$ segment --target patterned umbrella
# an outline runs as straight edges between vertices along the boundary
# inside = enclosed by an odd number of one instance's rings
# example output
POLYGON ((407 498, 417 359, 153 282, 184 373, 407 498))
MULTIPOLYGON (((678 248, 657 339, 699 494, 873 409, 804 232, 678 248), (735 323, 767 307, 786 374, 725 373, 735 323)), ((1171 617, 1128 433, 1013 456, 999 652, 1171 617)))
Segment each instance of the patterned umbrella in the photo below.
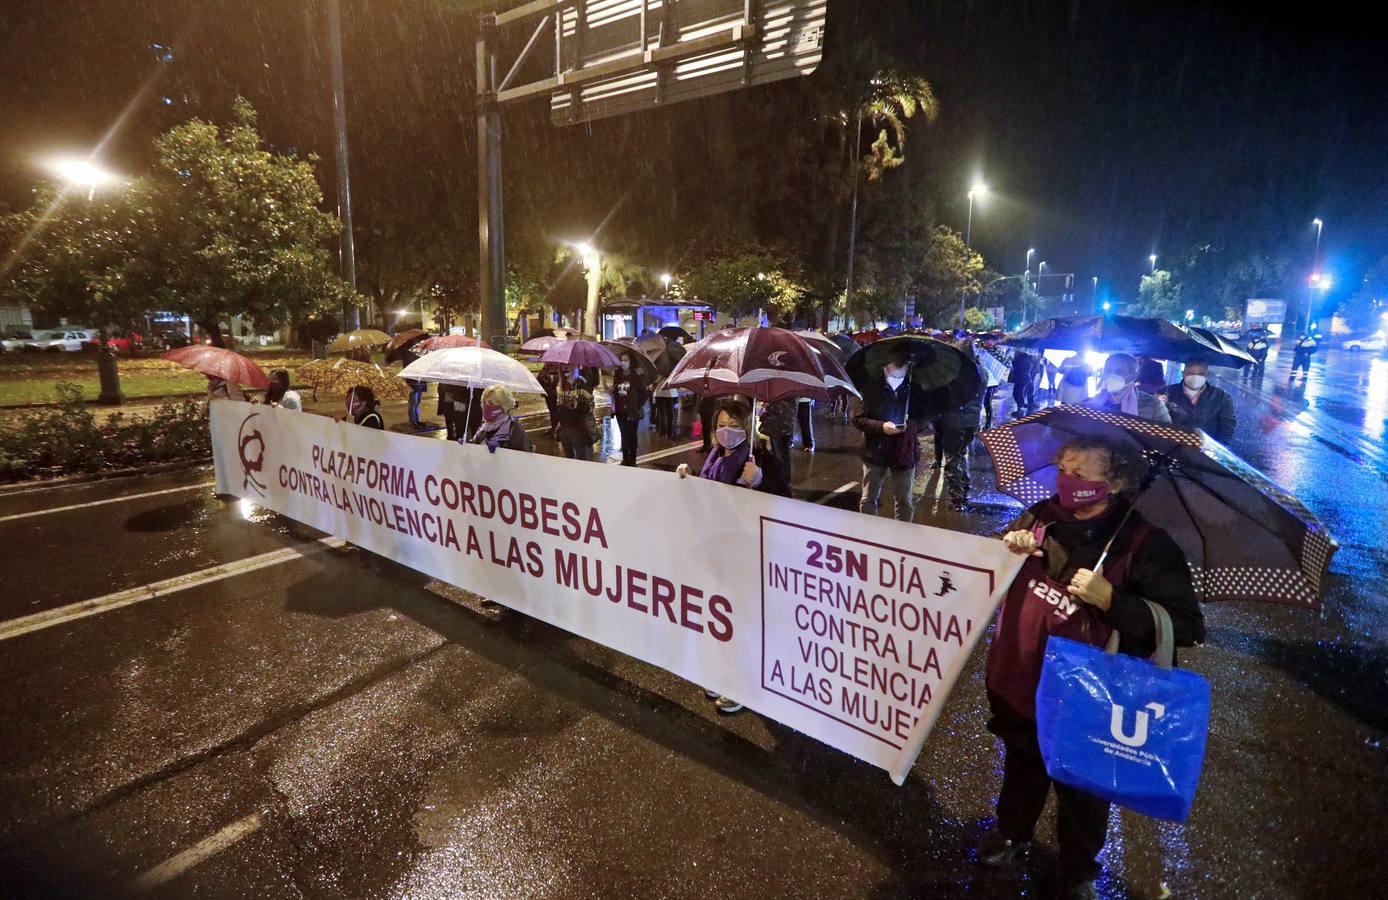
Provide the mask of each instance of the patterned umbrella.
POLYGON ((805 342, 790 331, 773 327, 752 326, 719 330, 701 341, 688 347, 685 356, 666 379, 665 387, 685 389, 700 395, 743 394, 763 402, 771 402, 787 397, 805 397, 821 400, 830 400, 829 388, 819 358, 805 342))
POLYGON ((612 351, 598 343, 584 339, 571 339, 557 343, 541 355, 540 362, 557 364, 570 367, 608 369, 616 369, 622 366, 612 351))
POLYGON ((401 371, 400 377, 419 381, 436 382, 475 388, 483 388, 495 384, 505 385, 515 393, 544 393, 543 388, 523 363, 491 349, 480 347, 459 347, 428 353, 401 371))
POLYGON ((619 338, 601 343, 620 358, 624 354, 630 356, 633 360, 634 365, 648 384, 653 385, 659 382, 662 376, 652 359, 644 353, 632 338, 619 338))
POLYGON ((977 363, 969 354, 947 343, 919 335, 905 335, 878 340, 860 350, 849 359, 845 367, 854 384, 865 393, 880 391, 884 382, 883 371, 891 355, 904 348, 910 359, 909 375, 911 387, 908 416, 913 419, 927 418, 954 410, 981 392, 985 380, 977 363))
POLYGON ((230 350, 211 346, 194 344, 163 353, 161 357, 209 376, 220 378, 232 384, 247 385, 256 388, 266 388, 269 383, 268 376, 260 367, 248 358, 230 350))
POLYGON ((835 360, 841 364, 857 349, 856 344, 852 351, 845 351, 840 344, 821 332, 812 330, 799 330, 794 333, 813 347, 818 347, 833 356, 835 360))
POLYGON ((420 342, 414 349, 416 353, 427 353, 439 350, 466 347, 479 347, 487 348, 487 344, 475 338, 459 334, 448 334, 442 336, 432 337, 420 342))
POLYGON ((296 375, 302 382, 329 393, 346 394, 355 387, 369 387, 379 400, 404 399, 411 395, 410 387, 398 377, 383 370, 377 364, 342 358, 330 361, 318 359, 298 369, 296 375))
POLYGON ((328 352, 334 353, 345 352, 363 347, 372 348, 389 344, 392 339, 390 335, 375 329, 358 329, 351 332, 338 335, 327 348, 328 352))
POLYGON ((1075 436, 1101 436, 1143 455, 1150 473, 1134 507, 1153 524, 1166 530, 1184 550, 1198 596, 1205 601, 1252 600, 1317 607, 1331 556, 1339 547, 1316 517, 1295 498, 1218 443, 1201 434, 1133 417, 1073 406, 1060 405, 979 434, 993 461, 999 489, 1028 505, 1055 495, 1056 453, 1065 442, 1075 436))

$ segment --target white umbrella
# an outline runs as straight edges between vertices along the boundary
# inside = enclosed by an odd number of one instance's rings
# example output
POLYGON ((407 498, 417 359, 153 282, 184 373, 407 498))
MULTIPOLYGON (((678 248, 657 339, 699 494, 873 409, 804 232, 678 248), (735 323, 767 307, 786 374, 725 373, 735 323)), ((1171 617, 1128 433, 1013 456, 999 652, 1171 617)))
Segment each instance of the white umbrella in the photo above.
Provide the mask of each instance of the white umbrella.
POLYGON ((514 393, 532 393, 543 394, 544 390, 535 377, 522 363, 497 351, 480 347, 458 347, 431 352, 402 369, 398 376, 407 379, 442 383, 473 388, 483 388, 497 384, 505 385, 514 393))

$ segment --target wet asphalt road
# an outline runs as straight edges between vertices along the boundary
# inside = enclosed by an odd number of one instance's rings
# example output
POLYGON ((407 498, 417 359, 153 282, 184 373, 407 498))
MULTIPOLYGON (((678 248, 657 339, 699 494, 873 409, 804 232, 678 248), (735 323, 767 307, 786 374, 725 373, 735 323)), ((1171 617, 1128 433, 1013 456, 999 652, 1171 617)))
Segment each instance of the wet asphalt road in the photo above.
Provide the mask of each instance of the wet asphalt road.
MULTIPOLYGON (((245 503, 216 500, 202 468, 164 475, 0 494, 0 538, 5 560, 0 606, 0 722, 0 844, 11 897, 34 891, 186 897, 815 897, 1050 896, 1054 840, 1048 812, 1037 838, 1048 851, 1025 873, 984 873, 970 859, 1000 780, 1000 750, 983 728, 982 651, 971 663, 906 785, 752 713, 721 718, 689 683, 515 613, 483 610, 474 597, 359 550, 322 545, 321 534, 245 503), (138 601, 143 586, 189 576, 183 589, 56 625, 27 618, 119 592, 138 601), (16 620, 44 626, 17 635, 16 620)), ((1318 354, 1308 383, 1287 387, 1286 360, 1273 359, 1263 380, 1220 379, 1235 395, 1241 421, 1233 447, 1316 510, 1340 542, 1323 614, 1267 605, 1207 605, 1209 643, 1181 657, 1213 683, 1214 710, 1205 773, 1192 819, 1182 827, 1115 812, 1102 887, 1108 897, 1377 896, 1388 873, 1388 555, 1383 513, 1388 506, 1388 358, 1318 354)), ((820 418, 818 453, 795 452, 796 496, 851 507, 857 502, 856 432, 820 418)), ((996 532, 1017 509, 1008 499, 981 489, 965 515, 947 509, 938 477, 922 466, 917 520, 980 533, 996 532)), ((670 470, 693 455, 642 430, 643 465, 670 470)), ((975 450, 976 487, 992 486, 985 455, 975 450)))

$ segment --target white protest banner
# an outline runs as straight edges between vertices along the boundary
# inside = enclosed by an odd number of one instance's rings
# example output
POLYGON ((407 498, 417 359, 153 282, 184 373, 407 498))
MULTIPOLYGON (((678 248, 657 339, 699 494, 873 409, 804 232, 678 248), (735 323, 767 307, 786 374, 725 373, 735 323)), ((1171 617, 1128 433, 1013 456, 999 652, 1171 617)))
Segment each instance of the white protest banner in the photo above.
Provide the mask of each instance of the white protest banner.
POLYGON ((212 402, 211 423, 218 493, 237 495, 447 582, 736 698, 750 708, 904 778, 950 689, 1021 563, 1000 541, 848 512, 669 473, 603 465, 387 433, 312 415, 226 400, 212 402))

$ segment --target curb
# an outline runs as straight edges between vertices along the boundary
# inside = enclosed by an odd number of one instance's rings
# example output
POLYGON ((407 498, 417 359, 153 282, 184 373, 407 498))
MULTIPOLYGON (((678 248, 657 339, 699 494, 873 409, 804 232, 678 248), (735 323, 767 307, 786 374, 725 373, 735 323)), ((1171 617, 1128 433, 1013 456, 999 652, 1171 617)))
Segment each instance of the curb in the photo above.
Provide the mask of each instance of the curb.
POLYGON ((0 485, 0 497, 13 493, 17 493, 36 488, 60 487, 126 477, 155 474, 198 467, 211 464, 213 457, 207 456, 186 460, 152 464, 148 466, 107 470, 99 472, 78 474, 47 479, 38 478, 0 485))

